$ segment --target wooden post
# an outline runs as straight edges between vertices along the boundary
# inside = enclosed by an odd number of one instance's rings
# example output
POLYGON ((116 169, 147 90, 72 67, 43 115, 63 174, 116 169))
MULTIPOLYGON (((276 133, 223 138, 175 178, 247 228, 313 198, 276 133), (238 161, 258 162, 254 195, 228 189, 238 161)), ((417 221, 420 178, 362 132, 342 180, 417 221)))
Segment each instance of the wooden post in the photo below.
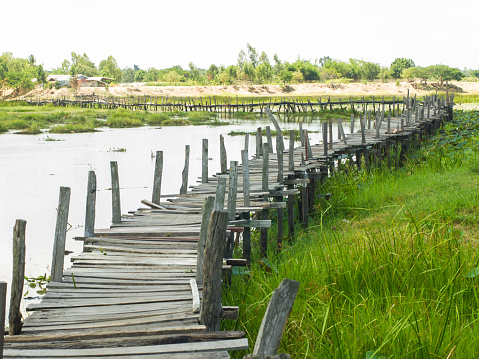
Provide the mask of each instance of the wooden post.
POLYGON ((218 176, 218 180, 216 192, 214 209, 217 210, 222 210, 224 207, 225 196, 226 186, 226 176, 218 176))
POLYGON ((86 209, 85 222, 84 233, 84 237, 93 237, 94 235, 95 216, 96 200, 96 189, 97 191, 96 184, 97 186, 96 180, 96 176, 94 171, 89 171, 88 178, 87 190, 86 209))
MULTIPOLYGON (((11 296, 9 312, 9 335, 16 335, 21 334, 22 322, 22 315, 20 309, 21 301, 23 296, 25 261, 25 237, 26 221, 21 219, 17 219, 13 231, 13 267, 11 289, 11 296)), ((4 332, 1 333, 3 339, 4 332)), ((2 327, 5 325, 3 320, 2 327)))
POLYGON ((180 194, 185 194, 187 193, 188 185, 189 163, 190 149, 190 145, 185 145, 185 160, 184 167, 182 173, 182 184, 180 190, 180 194))
MULTIPOLYGON (((361 119, 360 119, 361 135, 361 143, 364 144, 366 143, 365 130, 365 125, 364 123, 365 121, 361 121, 361 119)), ((364 117, 366 121, 366 119, 366 114, 365 112, 365 117, 364 117)))
POLYGON ((328 137, 327 128, 328 124, 325 122, 323 122, 322 124, 322 128, 323 146, 323 152, 324 156, 327 156, 328 154, 328 137))
POLYGON ((259 127, 257 128, 256 139, 256 158, 260 158, 261 157, 263 153, 262 142, 262 131, 261 127, 259 127))
POLYGON ((203 139, 202 142, 202 183, 207 183, 208 181, 208 139, 203 139))
POLYGON ((116 161, 110 161, 111 173, 111 179, 112 201, 112 223, 121 223, 121 214, 120 193, 119 182, 118 169, 118 165, 116 161))
POLYGON ((0 359, 3 359, 4 340, 6 312, 6 299, 7 283, 2 281, 0 281, 0 331, 1 329, 0 338, 0 359))
POLYGON ((253 351, 254 356, 255 355, 273 356, 277 354, 285 325, 290 314, 299 288, 300 282, 295 281, 288 279, 284 279, 278 288, 274 290, 270 301, 268 305, 260 327, 253 351))
POLYGON ((202 211, 202 219, 199 237, 198 244, 197 264, 196 279, 197 284, 203 285, 203 270, 204 252, 208 231, 209 223, 211 218, 211 214, 213 210, 215 199, 213 196, 207 196, 204 200, 202 211))
POLYGON ((305 145, 307 148, 307 153, 308 159, 310 159, 311 160, 313 156, 312 150, 309 138, 308 131, 306 130, 304 131, 305 137, 304 142, 305 140, 305 145))
POLYGON ((163 151, 156 151, 156 157, 155 166, 154 179, 152 195, 152 202, 159 205, 160 204, 161 192, 162 177, 163 165, 163 151))
MULTIPOLYGON (((243 183, 243 188, 244 206, 247 207, 250 205, 250 194, 249 171, 249 163, 248 150, 241 151, 242 159, 243 183)), ((251 231, 249 227, 245 227, 243 231, 243 256, 247 261, 248 265, 250 263, 251 249, 251 231)), ((243 219, 250 220, 250 212, 248 211, 243 214, 243 219)))
POLYGON ((231 221, 235 219, 236 213, 237 188, 237 184, 238 180, 237 176, 238 174, 238 161, 231 161, 230 164, 229 181, 228 200, 228 204, 227 208, 228 212, 228 219, 231 221))
POLYGON ((272 138, 270 125, 265 127, 266 131, 267 141, 269 144, 269 152, 272 153, 273 153, 272 138))
POLYGON ((223 135, 220 135, 220 163, 221 173, 223 174, 227 173, 227 155, 224 142, 224 138, 223 135))
POLYGON ((57 212, 57 217, 53 250, 51 273, 51 282, 61 282, 63 274, 63 270, 65 251, 65 244, 68 220, 70 197, 70 188, 66 187, 60 187, 59 202, 57 212))
POLYGON ((295 171, 294 170, 294 148, 295 136, 295 132, 294 130, 290 130, 289 142, 288 159, 288 170, 291 172, 295 171))
POLYGON ((284 142, 282 132, 280 127, 274 116, 271 112, 269 107, 270 106, 266 107, 266 112, 271 121, 275 127, 277 134, 276 142, 276 146, 278 166, 278 171, 277 182, 281 184, 283 183, 283 164, 284 146, 284 142))
POLYGON ((203 292, 199 319, 201 324, 205 325, 207 331, 218 331, 220 328, 220 321, 222 309, 221 302, 222 293, 221 288, 223 253, 225 244, 226 230, 228 219, 227 211, 222 210, 218 211, 216 210, 212 212, 210 222, 204 255, 203 270, 203 292))
POLYGON ((249 150, 249 133, 246 133, 245 136, 245 144, 244 148, 245 150, 249 150))
MULTIPOLYGON (((263 143, 263 155, 262 178, 262 192, 268 192, 269 188, 269 149, 270 143, 263 143)), ((267 258, 267 236, 268 230, 265 226, 260 229, 260 258, 267 258)), ((268 220, 268 209, 263 209, 260 214, 261 220, 268 220)), ((267 201, 269 196, 265 195, 263 200, 267 201)))
POLYGON ((332 120, 330 120, 328 121, 329 129, 329 149, 333 149, 333 125, 332 120))

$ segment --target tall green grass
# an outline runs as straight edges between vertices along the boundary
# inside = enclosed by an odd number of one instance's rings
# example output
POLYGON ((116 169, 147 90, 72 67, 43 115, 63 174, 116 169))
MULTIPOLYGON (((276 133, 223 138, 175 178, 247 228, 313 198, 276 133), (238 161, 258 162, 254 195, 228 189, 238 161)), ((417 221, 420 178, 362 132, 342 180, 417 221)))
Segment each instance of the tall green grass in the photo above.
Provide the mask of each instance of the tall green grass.
MULTIPOLYGON (((374 354, 388 358, 479 358, 479 277, 478 232, 479 208, 479 172, 477 143, 479 112, 457 113, 453 123, 448 124, 442 133, 427 143, 421 151, 411 154, 405 167, 398 171, 380 170, 337 175, 322 183, 321 192, 334 194, 328 201, 322 196, 316 204, 314 218, 309 230, 300 232, 295 241, 285 248, 279 256, 274 257, 274 251, 269 252, 273 270, 265 272, 254 260, 249 277, 234 276, 231 289, 224 292, 224 304, 240 306, 240 320, 223 322, 223 328, 245 330, 250 339, 251 351, 265 310, 272 292, 285 277, 301 281, 299 293, 284 332, 280 351, 292 354, 292 358, 365 358, 374 354), (468 132, 464 138, 458 134, 468 132)), ((234 353, 239 358, 245 353, 234 353)))

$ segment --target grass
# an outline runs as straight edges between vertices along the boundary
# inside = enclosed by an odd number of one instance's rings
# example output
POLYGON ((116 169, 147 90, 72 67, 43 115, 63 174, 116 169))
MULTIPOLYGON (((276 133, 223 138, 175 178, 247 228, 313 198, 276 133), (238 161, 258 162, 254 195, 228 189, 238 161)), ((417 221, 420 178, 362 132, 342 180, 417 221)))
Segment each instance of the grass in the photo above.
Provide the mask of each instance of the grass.
MULTIPOLYGON (((340 174, 322 183, 321 193, 334 193, 328 201, 320 197, 315 208, 314 220, 308 231, 298 228, 295 242, 287 245, 278 257, 271 251, 273 272, 263 271, 254 261, 249 277, 234 276, 232 288, 224 292, 224 304, 240 306, 239 321, 224 321, 223 328, 245 330, 250 340, 251 352, 265 309, 273 291, 285 277, 302 282, 297 298, 283 335, 280 351, 292 354, 292 358, 365 358, 374 354, 387 358, 473 358, 479 356, 479 314, 478 266, 479 173, 477 139, 479 132, 479 112, 456 112, 454 121, 446 126, 443 132, 425 144, 422 150, 411 154, 405 167, 397 171, 352 172, 348 175, 340 174)), ((239 359, 245 353, 234 353, 239 359)))

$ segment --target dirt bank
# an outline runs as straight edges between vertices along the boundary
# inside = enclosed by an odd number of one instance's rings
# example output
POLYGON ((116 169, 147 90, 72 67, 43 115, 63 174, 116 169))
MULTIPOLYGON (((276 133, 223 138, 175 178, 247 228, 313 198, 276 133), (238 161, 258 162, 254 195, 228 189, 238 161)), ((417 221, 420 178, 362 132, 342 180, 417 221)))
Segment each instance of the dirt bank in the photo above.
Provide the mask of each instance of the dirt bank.
MULTIPOLYGON (((158 96, 189 97, 208 96, 262 96, 266 97, 281 96, 302 96, 369 95, 395 95, 403 97, 409 89, 411 94, 422 94, 437 90, 445 92, 445 86, 441 87, 437 84, 430 84, 426 86, 417 83, 401 82, 398 87, 393 81, 388 83, 367 83, 337 84, 333 85, 316 83, 290 85, 285 88, 278 85, 261 85, 197 86, 133 86, 123 85, 111 86, 107 89, 103 88, 80 88, 78 92, 81 95, 92 95, 90 94, 118 96, 141 96, 145 95, 158 96)), ((25 96, 54 97, 72 96, 75 90, 67 88, 57 90, 49 90, 35 89, 25 96)), ((452 82, 449 86, 450 90, 462 93, 479 93, 479 82, 452 82)))

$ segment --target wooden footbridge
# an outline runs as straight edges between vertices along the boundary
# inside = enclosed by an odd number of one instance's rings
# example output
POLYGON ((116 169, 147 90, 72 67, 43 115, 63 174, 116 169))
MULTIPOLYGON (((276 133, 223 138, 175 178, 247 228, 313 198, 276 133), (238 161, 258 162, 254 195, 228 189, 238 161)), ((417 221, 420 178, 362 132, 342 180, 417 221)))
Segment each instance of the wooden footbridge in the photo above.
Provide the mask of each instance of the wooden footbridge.
MULTIPOLYGON (((221 306, 221 285, 230 285, 229 276, 233 266, 247 266, 251 259, 251 228, 260 228, 259 249, 262 258, 268 255, 269 212, 278 211, 278 233, 276 249, 281 250, 284 235, 283 218, 286 209, 289 239, 293 239, 295 222, 299 219, 304 226, 308 225, 310 211, 318 195, 328 199, 329 194, 318 194, 317 182, 335 172, 379 166, 400 166, 408 147, 418 144, 421 138, 432 133, 452 116, 452 98, 445 99, 432 97, 421 102, 408 100, 401 116, 393 117, 382 109, 373 116, 365 110, 357 130, 353 118, 349 131, 345 131, 342 122, 338 123, 339 139, 332 139, 332 123, 323 123, 323 143, 311 145, 307 130, 302 131, 302 146, 294 148, 294 135, 290 136, 290 150, 285 150, 281 131, 271 112, 267 111, 277 131, 275 152, 270 130, 265 143, 259 128, 256 138, 256 153, 251 159, 247 150, 242 151, 242 165, 232 161, 227 168, 224 138, 220 137, 221 173, 208 177, 207 142, 203 147, 203 170, 200 183, 187 190, 189 147, 185 149, 185 166, 180 194, 161 194, 163 160, 162 152, 157 152, 152 200, 143 200, 144 207, 121 216, 117 163, 111 163, 112 183, 113 222, 110 229, 94 230, 96 180, 93 171, 89 175, 85 236, 77 239, 84 242, 84 251, 72 258, 73 265, 63 272, 64 244, 70 194, 68 188, 61 187, 51 277, 47 292, 40 303, 30 305, 27 309, 31 314, 21 322, 18 309, 23 285, 22 250, 24 264, 24 222, 18 219, 14 239, 15 264, 10 311, 10 335, 5 337, 3 358, 229 358, 229 351, 249 349, 248 341, 240 331, 220 331, 220 319, 237 319, 238 308, 221 306), (232 259, 235 242, 243 245, 243 259, 232 259), (297 201, 299 210, 295 213, 294 208, 297 201)), ((262 349, 263 332, 256 344, 255 354, 276 354, 262 349)), ((250 139, 246 136, 246 149, 250 139)))

